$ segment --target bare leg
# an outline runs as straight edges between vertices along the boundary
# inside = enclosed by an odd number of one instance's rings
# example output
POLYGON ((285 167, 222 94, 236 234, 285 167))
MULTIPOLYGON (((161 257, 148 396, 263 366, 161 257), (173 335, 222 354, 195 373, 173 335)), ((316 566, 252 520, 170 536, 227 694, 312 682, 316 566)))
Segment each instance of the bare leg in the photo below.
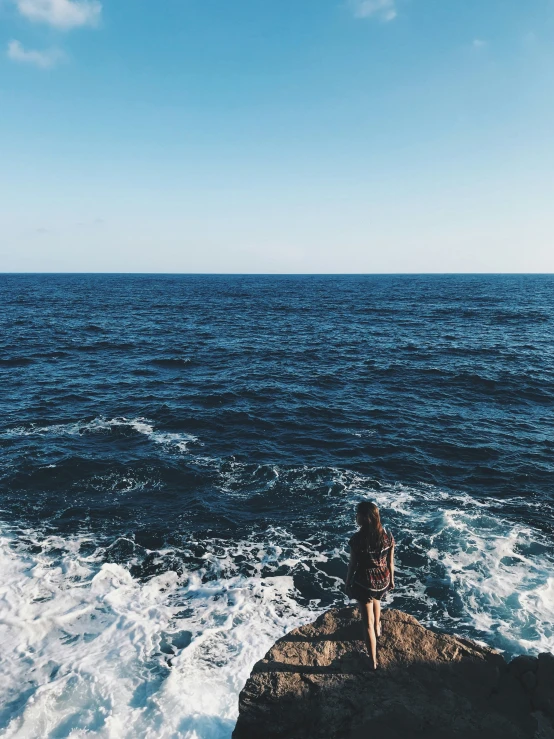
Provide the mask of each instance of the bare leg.
POLYGON ((374 599, 372 600, 374 619, 376 637, 381 637, 381 604, 379 600, 374 599))
POLYGON ((368 613, 367 609, 366 604, 359 602, 359 606, 362 618, 362 625, 363 639, 366 644, 368 654, 371 654, 371 648, 369 642, 369 635, 368 613))
POLYGON ((373 668, 377 669, 376 642, 376 637, 374 625, 374 612, 372 602, 365 604, 359 604, 362 612, 364 631, 364 635, 369 655, 371 656, 373 663, 373 668))

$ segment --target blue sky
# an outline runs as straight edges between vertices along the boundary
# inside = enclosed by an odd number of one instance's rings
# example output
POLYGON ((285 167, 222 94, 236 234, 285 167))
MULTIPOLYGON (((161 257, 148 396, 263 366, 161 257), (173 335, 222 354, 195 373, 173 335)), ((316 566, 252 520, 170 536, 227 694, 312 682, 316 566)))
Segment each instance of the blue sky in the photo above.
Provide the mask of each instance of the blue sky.
POLYGON ((261 272, 554 272, 554 0, 118 0, 0 0, 0 271, 261 272))

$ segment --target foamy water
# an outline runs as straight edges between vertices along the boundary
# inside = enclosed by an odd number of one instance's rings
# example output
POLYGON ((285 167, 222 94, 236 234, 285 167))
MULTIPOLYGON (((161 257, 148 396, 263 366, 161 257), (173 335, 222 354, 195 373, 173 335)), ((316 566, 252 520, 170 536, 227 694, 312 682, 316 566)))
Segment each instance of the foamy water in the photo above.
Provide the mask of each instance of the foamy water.
POLYGON ((80 551, 91 547, 87 538, 64 541, 57 537, 37 538, 28 533, 29 543, 21 547, 10 534, 0 540, 0 593, 1 688, 4 701, 0 723, 5 737, 88 736, 90 731, 101 737, 154 737, 229 738, 237 715, 237 696, 254 662, 270 647, 274 640, 298 623, 311 618, 311 612, 295 603, 292 578, 283 576, 267 577, 235 575, 233 553, 248 557, 254 570, 278 560, 280 547, 262 548, 238 544, 224 557, 208 556, 202 568, 181 576, 169 571, 140 584, 124 566, 102 562, 104 551, 96 550, 87 556, 80 551))
POLYGON ((43 426, 32 424, 25 426, 19 426, 8 429, 0 434, 0 438, 11 439, 19 437, 62 436, 81 436, 89 434, 103 434, 117 428, 130 429, 148 438, 156 443, 175 447, 178 451, 186 452, 190 443, 199 441, 193 434, 161 432, 154 429, 153 422, 146 418, 140 417, 130 419, 123 417, 109 419, 98 417, 88 421, 81 421, 64 424, 54 424, 43 426))
MULTIPOLYGON (((295 626, 312 620, 323 608, 318 601, 306 602, 295 586, 295 577, 303 571, 333 590, 336 604, 344 602, 339 579, 328 574, 328 563, 346 563, 346 551, 330 547, 326 552, 306 541, 298 541, 284 529, 269 529, 264 539, 231 543, 214 540, 204 554, 201 566, 179 574, 170 570, 141 582, 131 576, 132 555, 125 566, 106 560, 106 547, 97 547, 93 538, 46 536, 30 531, 15 533, 5 526, 0 543, 1 691, 6 696, 0 716, 3 737, 72 736, 229 739, 236 719, 238 695, 252 667, 276 639, 295 626)), ((398 541, 398 587, 389 603, 415 613, 425 623, 477 638, 510 653, 554 651, 554 563, 540 532, 501 517, 501 500, 479 504, 464 495, 455 500, 435 490, 418 491, 392 487, 372 494, 393 523, 398 541), (409 563, 409 553, 402 550, 402 540, 410 539, 409 550, 426 558, 421 568, 409 563)), ((351 475, 341 508, 343 517, 350 516, 364 480, 351 475)), ((161 563, 169 556, 187 559, 187 551, 156 551, 161 563)), ((334 471, 344 482, 345 472, 334 471)))

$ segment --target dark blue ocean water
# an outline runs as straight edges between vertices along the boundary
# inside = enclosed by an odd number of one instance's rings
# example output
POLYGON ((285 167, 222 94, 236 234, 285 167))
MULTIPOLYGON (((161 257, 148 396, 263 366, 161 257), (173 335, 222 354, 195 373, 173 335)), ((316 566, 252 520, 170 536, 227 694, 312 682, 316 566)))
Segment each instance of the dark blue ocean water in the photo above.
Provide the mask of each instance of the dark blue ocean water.
POLYGON ((554 276, 226 276, 0 275, 0 489, 2 686, 11 698, 0 712, 0 731, 7 736, 68 736, 73 729, 110 737, 229 737, 236 711, 236 697, 252 665, 279 634, 328 606, 345 601, 340 589, 355 503, 366 496, 377 501, 398 542, 399 584, 393 603, 428 623, 485 641, 509 653, 554 649, 554 487, 554 276))

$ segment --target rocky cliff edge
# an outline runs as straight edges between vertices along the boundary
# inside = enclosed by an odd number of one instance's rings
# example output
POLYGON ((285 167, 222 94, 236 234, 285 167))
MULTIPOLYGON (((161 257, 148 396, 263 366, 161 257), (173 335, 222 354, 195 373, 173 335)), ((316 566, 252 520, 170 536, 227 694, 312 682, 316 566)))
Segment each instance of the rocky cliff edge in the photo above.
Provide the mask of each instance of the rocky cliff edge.
POLYGON ((356 607, 327 611, 314 622, 294 630, 278 641, 255 666, 239 698, 239 716, 232 739, 367 739, 371 736, 394 739, 554 739, 554 655, 518 656, 508 664, 499 653, 468 640, 426 629, 415 618, 396 610, 384 610, 382 620, 383 634, 378 643, 379 670, 372 671, 363 645, 359 611, 356 607))

